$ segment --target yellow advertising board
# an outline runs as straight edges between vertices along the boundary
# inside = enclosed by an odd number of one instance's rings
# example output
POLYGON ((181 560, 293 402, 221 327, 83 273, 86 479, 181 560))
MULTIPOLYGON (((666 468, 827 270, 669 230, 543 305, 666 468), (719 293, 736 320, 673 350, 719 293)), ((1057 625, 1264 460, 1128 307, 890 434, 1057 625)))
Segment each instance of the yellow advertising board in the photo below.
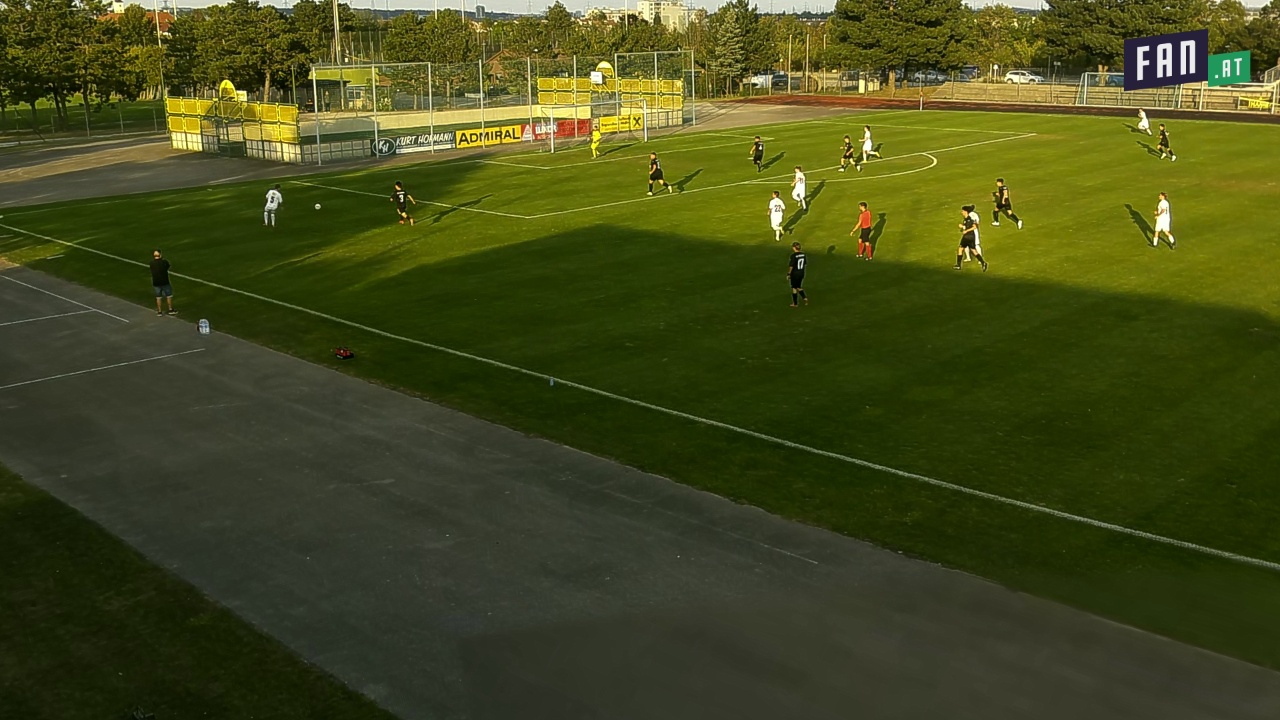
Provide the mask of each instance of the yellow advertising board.
POLYGON ((599 119, 599 128, 601 133, 611 133, 643 130, 644 124, 644 118, 643 114, 630 114, 621 116, 604 116, 599 119))
POLYGON ((518 124, 498 127, 476 128, 456 131, 456 144, 458 148, 494 145, 522 142, 523 137, 522 132, 523 126, 518 124))

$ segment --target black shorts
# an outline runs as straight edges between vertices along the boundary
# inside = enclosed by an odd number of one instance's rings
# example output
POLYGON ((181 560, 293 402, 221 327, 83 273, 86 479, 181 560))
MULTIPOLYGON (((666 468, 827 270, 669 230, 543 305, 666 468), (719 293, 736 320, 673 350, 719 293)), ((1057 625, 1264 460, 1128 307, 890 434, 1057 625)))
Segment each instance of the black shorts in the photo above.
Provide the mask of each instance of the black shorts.
POLYGON ((976 235, 969 233, 963 235, 960 241, 960 247, 963 249, 971 249, 976 250, 977 246, 976 235))
POLYGON ((848 160, 853 158, 854 154, 852 150, 848 150, 843 153, 842 159, 848 160))
POLYGON ((801 289, 803 285, 804 277, 803 271, 798 273, 794 271, 789 274, 789 277, 792 289, 801 289))
POLYGON ((649 178, 650 182, 660 181, 664 181, 664 176, 663 171, 660 170, 650 173, 649 178))
POLYGON ((860 240, 863 242, 869 242, 871 234, 871 228, 860 228, 860 240))
POLYGON ((1012 212, 1012 208, 1011 203, 1004 203, 996 202, 996 210, 1003 211, 1012 212))
POLYGON ((397 212, 400 214, 407 214, 407 205, 403 204, 397 204, 397 212))
POLYGON ((763 155, 761 154, 755 154, 752 159, 754 163, 761 163, 763 160, 763 155))

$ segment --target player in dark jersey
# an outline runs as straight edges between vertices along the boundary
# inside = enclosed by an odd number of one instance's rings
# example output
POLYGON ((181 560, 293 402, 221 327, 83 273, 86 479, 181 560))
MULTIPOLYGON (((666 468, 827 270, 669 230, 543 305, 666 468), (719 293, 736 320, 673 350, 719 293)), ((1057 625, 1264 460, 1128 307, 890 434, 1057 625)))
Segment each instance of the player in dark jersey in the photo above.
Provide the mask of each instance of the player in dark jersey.
POLYGON ((849 135, 845 135, 843 139, 842 150, 839 172, 845 172, 848 164, 852 162, 859 173, 862 169, 861 162, 861 155, 855 153, 853 144, 849 135))
POLYGON ((960 271, 965 257, 966 250, 972 252, 975 258, 981 265, 983 273, 987 271, 988 265, 985 261, 977 244, 977 224, 968 209, 962 207, 961 212, 963 220, 959 226, 962 233, 957 254, 955 269, 960 271))
POLYGON ((791 286, 792 302, 790 307, 798 307, 798 302, 802 300, 804 304, 809 304, 803 285, 807 262, 806 256, 801 250, 800 242, 793 242, 787 273, 791 286))
POLYGON ((673 192, 673 187, 665 181, 663 171, 659 160, 656 153, 650 153, 649 160, 649 170, 648 195, 652 196, 655 181, 666 188, 668 192, 673 192))
POLYGON ((415 223, 413 217, 408 214, 408 203, 416 204, 416 200, 404 190, 402 183, 398 181, 394 185, 395 189, 390 198, 391 201, 396 204, 397 213, 400 217, 399 224, 403 225, 407 219, 411 226, 415 223))
POLYGON ((1167 129, 1162 122, 1159 126, 1159 138, 1157 148, 1160 152, 1160 159, 1164 159, 1167 155, 1171 161, 1176 161, 1176 156, 1171 149, 1167 129))
POLYGON ((764 157, 765 145, 760 136, 755 136, 751 153, 751 158, 756 167, 758 173, 762 171, 762 164, 764 157))
POLYGON ((1000 226, 1000 221, 1001 213, 1003 213, 1012 219, 1020 230, 1023 226, 1023 222, 1012 210, 1011 199, 1009 189, 1005 184, 1003 178, 997 178, 996 182, 997 187, 993 194, 995 205, 993 212, 993 220, 992 225, 997 227, 1000 226))

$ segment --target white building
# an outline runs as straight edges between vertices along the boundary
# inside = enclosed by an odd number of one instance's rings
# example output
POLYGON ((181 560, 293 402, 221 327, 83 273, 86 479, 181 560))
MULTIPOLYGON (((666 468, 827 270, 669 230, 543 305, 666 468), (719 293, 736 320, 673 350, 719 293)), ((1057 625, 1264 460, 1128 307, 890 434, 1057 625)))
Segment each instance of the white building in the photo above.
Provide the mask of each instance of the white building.
POLYGON ((686 29, 690 10, 681 0, 637 0, 637 15, 652 23, 661 24, 672 30, 679 31, 686 29))
POLYGON ((688 25, 690 10, 681 0, 638 0, 635 5, 621 8, 600 8, 589 11, 586 17, 598 12, 609 22, 624 22, 626 15, 635 15, 651 23, 661 24, 672 30, 683 31, 688 25))

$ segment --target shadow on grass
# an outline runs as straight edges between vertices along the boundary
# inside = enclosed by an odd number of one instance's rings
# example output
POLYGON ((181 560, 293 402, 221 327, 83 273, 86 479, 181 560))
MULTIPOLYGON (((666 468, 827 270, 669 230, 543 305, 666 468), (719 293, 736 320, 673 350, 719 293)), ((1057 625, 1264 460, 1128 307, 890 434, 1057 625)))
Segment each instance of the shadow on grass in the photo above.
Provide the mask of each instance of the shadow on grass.
POLYGON ((783 158, 784 158, 787 152, 783 151, 776 154, 772 157, 766 160, 761 166, 761 171, 769 170, 770 169, 783 158))
POLYGON ((478 205, 485 200, 493 196, 491 193, 481 197, 446 208, 435 215, 430 222, 431 226, 437 224, 450 215, 455 213, 460 210, 472 208, 478 205))
MULTIPOLYGON (((1272 480, 1280 455, 1271 439, 1280 423, 1280 367, 1273 319, 1262 313, 1171 298, 1077 287, 1067 275, 1050 282, 951 271, 950 249, 940 244, 937 266, 897 262, 857 263, 850 254, 812 255, 805 283, 823 299, 800 325, 786 307, 783 273, 790 243, 741 243, 600 223, 422 264, 375 256, 358 267, 363 279, 327 293, 326 277, 351 266, 349 258, 322 257, 318 270, 262 292, 403 335, 569 378, 638 400, 1002 495, 1254 557, 1276 558, 1273 519, 1280 511, 1272 480), (795 357, 821 385, 804 397, 778 398, 778 383, 795 357), (975 367, 1000 380, 974 392, 955 383, 955 367, 975 367), (972 435, 980 435, 994 464, 972 459, 972 435), (982 324, 956 323, 957 308, 982 315, 982 324), (1195 424, 1196 443, 1184 443, 1177 429, 1195 424)), ((1280 626, 1272 621, 1280 595, 1279 575, 891 476, 584 393, 547 385, 472 362, 191 284, 189 306, 216 308, 237 333, 305 356, 312 345, 349 344, 370 361, 347 370, 422 394, 472 413, 774 512, 957 567, 1115 619, 1271 667, 1280 666, 1280 626), (1158 592, 1124 580, 1131 570, 1168 580, 1158 592)), ((133 293, 147 271, 85 256, 74 279, 133 293)), ((189 263, 182 270, 197 276, 217 275, 217 254, 204 266, 189 263)))
POLYGON ((682 192, 686 189, 686 186, 693 182, 704 170, 704 168, 698 168, 673 184, 677 191, 682 192))
POLYGON ((1153 227, 1147 220, 1144 214, 1127 202, 1124 207, 1127 210, 1132 222, 1139 231, 1145 243, 1149 244, 1154 231, 1153 227))
POLYGON ((616 145, 611 145, 602 148, 599 154, 599 157, 605 157, 615 153, 632 147, 638 143, 633 142, 629 142, 616 145))
POLYGON ((1146 150, 1147 154, 1158 158, 1160 155, 1159 151, 1153 146, 1146 142, 1138 139, 1137 144, 1146 150))

